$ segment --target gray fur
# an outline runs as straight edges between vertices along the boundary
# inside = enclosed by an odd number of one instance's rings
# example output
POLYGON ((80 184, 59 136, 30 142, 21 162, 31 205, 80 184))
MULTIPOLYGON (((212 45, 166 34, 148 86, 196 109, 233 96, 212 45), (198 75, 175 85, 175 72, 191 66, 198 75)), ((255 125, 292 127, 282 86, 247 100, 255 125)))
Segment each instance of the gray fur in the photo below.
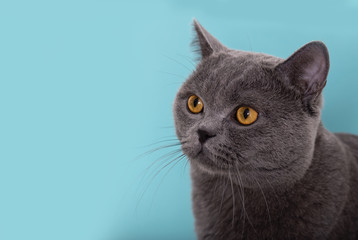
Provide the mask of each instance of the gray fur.
POLYGON ((322 42, 311 42, 300 49, 286 60, 263 54, 228 49, 212 36, 195 20, 194 25, 197 35, 196 43, 202 58, 196 69, 180 88, 174 103, 174 116, 177 135, 182 144, 182 149, 189 159, 191 167, 193 209, 195 217, 195 228, 199 239, 358 239, 358 136, 332 133, 323 127, 320 116, 322 105, 321 93, 326 82, 329 66, 328 50, 322 42), (257 121, 249 126, 240 125, 234 117, 236 109, 242 105, 254 108, 259 114, 257 121), (188 97, 193 94, 199 96, 204 103, 204 111, 198 114, 189 113, 187 106, 188 97), (199 142, 198 130, 212 136, 203 143, 199 142))

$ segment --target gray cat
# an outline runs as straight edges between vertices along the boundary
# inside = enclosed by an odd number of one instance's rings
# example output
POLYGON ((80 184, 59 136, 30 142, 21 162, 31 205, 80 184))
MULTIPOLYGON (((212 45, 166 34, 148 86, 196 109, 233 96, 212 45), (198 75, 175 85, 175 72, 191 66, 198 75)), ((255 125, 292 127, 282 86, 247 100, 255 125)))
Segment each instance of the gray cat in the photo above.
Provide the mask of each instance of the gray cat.
POLYGON ((358 239, 358 136, 347 134, 334 134, 325 129, 321 121, 320 115, 322 104, 321 92, 325 85, 329 67, 329 56, 326 46, 321 42, 310 42, 298 50, 286 60, 264 54, 232 50, 224 46, 204 29, 198 22, 194 21, 196 40, 201 59, 196 69, 180 88, 174 103, 174 116, 177 136, 181 143, 182 150, 189 160, 191 169, 193 210, 195 218, 195 226, 198 239, 358 239))

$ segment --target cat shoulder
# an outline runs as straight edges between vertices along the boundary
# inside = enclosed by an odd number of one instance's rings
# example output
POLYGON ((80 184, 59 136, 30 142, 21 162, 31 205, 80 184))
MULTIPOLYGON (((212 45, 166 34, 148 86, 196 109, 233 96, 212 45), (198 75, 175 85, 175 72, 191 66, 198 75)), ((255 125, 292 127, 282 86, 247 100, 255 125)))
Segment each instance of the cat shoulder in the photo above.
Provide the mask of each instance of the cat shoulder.
POLYGON ((337 137, 344 143, 349 147, 355 157, 357 157, 356 158, 358 162, 358 135, 351 134, 347 133, 335 133, 336 137, 337 137))

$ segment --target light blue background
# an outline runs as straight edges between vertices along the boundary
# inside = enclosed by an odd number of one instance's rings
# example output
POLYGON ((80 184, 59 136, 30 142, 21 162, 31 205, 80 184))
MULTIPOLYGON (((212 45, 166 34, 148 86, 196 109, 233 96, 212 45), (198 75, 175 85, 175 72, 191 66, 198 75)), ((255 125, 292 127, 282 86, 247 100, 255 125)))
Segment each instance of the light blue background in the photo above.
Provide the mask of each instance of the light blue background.
POLYGON ((177 89, 194 67, 189 59, 195 59, 189 46, 193 35, 191 23, 194 16, 214 35, 230 48, 262 52, 286 58, 298 48, 311 40, 323 40, 330 50, 331 66, 328 83, 324 92, 325 100, 323 119, 325 126, 332 131, 358 132, 358 0, 280 1, 237 1, 231 0, 197 1, 182 0, 172 1, 121 1, 117 0, 59 1, 0 1, 0 239, 59 240, 132 240, 195 239, 190 201, 190 180, 184 159, 167 173, 171 165, 152 178, 166 162, 162 159, 146 170, 152 162, 170 150, 165 150, 139 157, 142 153, 167 143, 148 145, 175 136, 172 115, 172 103, 177 89))

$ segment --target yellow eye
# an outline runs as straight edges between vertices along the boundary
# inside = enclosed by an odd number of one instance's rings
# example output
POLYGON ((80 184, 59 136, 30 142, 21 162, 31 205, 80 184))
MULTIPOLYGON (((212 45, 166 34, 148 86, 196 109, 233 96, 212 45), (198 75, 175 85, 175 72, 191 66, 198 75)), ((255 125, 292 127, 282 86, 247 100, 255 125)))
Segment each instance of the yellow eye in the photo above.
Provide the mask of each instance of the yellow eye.
POLYGON ((197 96, 195 95, 193 95, 189 97, 188 102, 188 106, 189 110, 193 113, 200 113, 203 109, 203 103, 201 99, 197 96))
POLYGON ((241 107, 237 110, 236 115, 238 122, 244 125, 249 125, 253 123, 257 120, 258 114, 255 110, 249 107, 241 107))

